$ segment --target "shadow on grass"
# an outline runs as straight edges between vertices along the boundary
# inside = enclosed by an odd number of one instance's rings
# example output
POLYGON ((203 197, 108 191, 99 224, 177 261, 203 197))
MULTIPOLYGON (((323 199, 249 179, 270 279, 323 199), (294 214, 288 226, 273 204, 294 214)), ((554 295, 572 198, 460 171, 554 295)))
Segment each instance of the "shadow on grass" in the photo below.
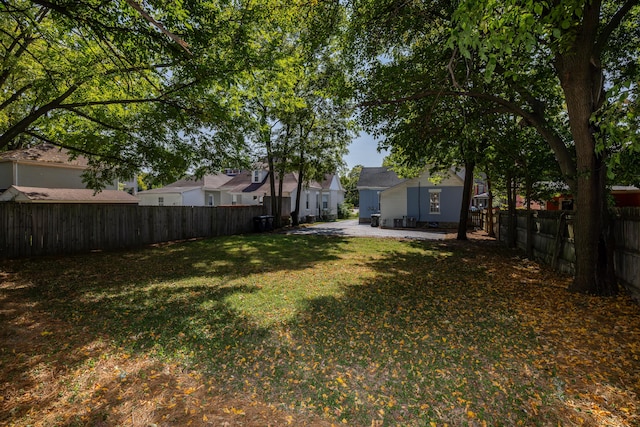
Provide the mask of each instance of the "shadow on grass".
MULTIPOLYGON (((59 405, 60 397, 51 385, 73 371, 95 363, 107 347, 140 354, 152 354, 157 358, 197 364, 204 350, 207 355, 220 354, 218 360, 224 365, 224 348, 234 345, 237 333, 255 340, 263 340, 267 331, 249 326, 247 320, 224 300, 235 293, 251 294, 260 284, 232 284, 235 279, 272 272, 311 268, 314 264, 335 260, 343 242, 339 239, 270 235, 264 234, 172 244, 138 251, 7 261, 0 262, 0 339, 0 359, 2 370, 0 377, 0 423, 10 419, 29 419, 35 407, 39 411, 59 405)), ((114 398, 114 392, 97 391, 88 400, 96 398, 108 406, 117 406, 123 402, 114 398)), ((83 425, 104 422, 108 425, 120 424, 123 420, 112 417, 107 421, 102 420, 103 415, 95 413, 78 422, 83 425)), ((54 424, 65 425, 65 419, 53 419, 54 424)), ((64 398, 74 400, 76 392, 64 398)))
MULTIPOLYGON (((576 315, 588 317, 588 300, 553 293, 539 285, 548 278, 536 269, 516 270, 523 262, 495 246, 437 242, 393 241, 371 243, 372 248, 363 249, 355 239, 269 235, 194 242, 137 252, 56 259, 7 263, 12 281, 23 286, 3 287, 3 317, 3 383, 17 382, 26 389, 36 390, 41 379, 33 374, 41 363, 50 363, 53 371, 83 369, 112 346, 132 355, 153 355, 153 364, 115 377, 95 390, 89 390, 89 398, 102 402, 88 415, 90 422, 111 425, 129 422, 108 412, 108 408, 119 405, 123 396, 116 391, 122 384, 161 371, 158 360, 178 365, 212 381, 222 393, 239 393, 297 413, 312 413, 353 426, 386 425, 427 425, 432 421, 454 425, 556 425, 572 419, 556 408, 564 399, 566 377, 556 376, 554 358, 557 342, 540 340, 545 325, 536 323, 536 316, 555 316, 552 300, 587 305, 576 315), (260 279, 279 272, 300 275, 288 285, 307 290, 311 280, 329 286, 329 271, 338 270, 339 283, 336 290, 322 295, 302 297, 295 316, 263 327, 229 303, 229 298, 248 298, 262 292, 260 279), (19 300, 39 313, 26 324, 11 309, 19 300), (13 345, 24 345, 22 362, 7 370, 13 345), (40 343, 20 344, 29 329, 40 343), (235 280, 256 274, 256 281, 235 280)), ((17 405, 11 417, 25 417, 30 408, 17 405)), ((39 403, 40 407, 53 406, 57 397, 51 396, 39 403)), ((631 351, 617 355, 626 361, 634 359, 631 351)), ((578 352, 585 350, 576 343, 564 342, 578 352)), ((188 411, 184 398, 175 410, 188 411)), ((607 368, 602 366, 598 374, 606 378, 607 368)), ((607 377, 617 388, 624 384, 607 377)), ((168 388, 176 388, 166 377, 168 388)))

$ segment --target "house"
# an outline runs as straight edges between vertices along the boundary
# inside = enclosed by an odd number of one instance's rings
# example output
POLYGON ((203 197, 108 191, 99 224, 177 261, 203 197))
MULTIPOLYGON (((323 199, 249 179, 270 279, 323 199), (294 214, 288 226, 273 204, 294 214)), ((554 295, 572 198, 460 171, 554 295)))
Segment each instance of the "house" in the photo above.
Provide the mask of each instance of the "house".
MULTIPOLYGON (((322 182, 312 181, 303 186, 301 194, 299 217, 302 221, 323 217, 328 218, 336 218, 338 211, 338 205, 344 201, 344 190, 337 175, 327 174, 322 182)), ((263 204, 270 210, 270 197, 271 191, 270 187, 269 172, 261 169, 239 173, 222 186, 221 190, 227 194, 232 204, 263 204)), ((281 195, 283 200, 282 211, 282 216, 289 216, 295 209, 299 176, 296 172, 284 174, 281 195)), ((280 186, 279 180, 276 176, 275 183, 277 193, 280 186)))
MULTIPOLYGON (((88 167, 88 162, 85 157, 79 156, 73 160, 69 160, 69 151, 50 144, 42 144, 37 146, 0 153, 0 192, 7 190, 11 185, 18 186, 52 188, 85 189, 86 186, 82 179, 82 174, 88 167)), ((118 182, 104 187, 108 190, 118 190, 118 182)))
POLYGON ((227 194, 220 189, 223 185, 233 178, 225 174, 213 174, 206 175, 199 179, 192 178, 188 178, 175 182, 164 187, 138 192, 137 196, 140 198, 140 205, 155 206, 215 206, 231 204, 230 198, 228 201, 227 194))
MULTIPOLYGON (((180 180, 165 187, 144 191, 138 193, 142 205, 186 206, 254 205, 264 205, 270 209, 270 192, 269 171, 260 168, 249 171, 235 171, 231 174, 206 175, 199 180, 191 179, 180 180)), ((299 217, 303 220, 309 217, 330 217, 337 216, 338 205, 344 201, 344 191, 337 175, 327 174, 322 182, 311 181, 302 188, 299 217)), ((282 189, 283 204, 282 209, 282 216, 289 216, 295 208, 296 194, 299 179, 297 173, 286 173, 283 178, 282 189)), ((275 183, 277 192, 279 188, 279 181, 276 177, 275 183)))
POLYGON ((90 189, 48 188, 38 187, 16 186, 12 185, 0 195, 0 202, 33 203, 71 203, 94 204, 98 203, 105 204, 138 204, 138 198, 124 191, 112 190, 105 190, 96 193, 95 191, 90 189))
POLYGON ((640 188, 633 186, 612 186, 611 191, 615 203, 615 207, 640 207, 640 188))
POLYGON ((104 190, 97 194, 91 189, 87 189, 82 176, 89 166, 86 157, 79 156, 72 160, 69 157, 69 151, 50 144, 42 144, 37 146, 0 153, 0 201, 10 201, 30 203, 137 203, 137 198, 123 196, 124 191, 117 191, 122 187, 129 187, 131 192, 135 192, 136 187, 133 183, 125 184, 118 182, 107 184, 104 190))
POLYGON ((356 187, 359 193, 359 223, 370 223, 372 214, 380 214, 380 195, 382 191, 397 185, 406 180, 399 178, 395 172, 385 167, 363 167, 360 173, 359 179, 356 187))
POLYGON ((380 226, 385 227, 400 227, 418 223, 422 223, 434 227, 457 227, 460 219, 460 213, 463 195, 464 183, 464 172, 458 173, 452 170, 445 174, 432 174, 426 169, 421 175, 415 178, 405 180, 380 192, 380 226))
MULTIPOLYGON (((623 186, 615 185, 610 188, 610 193, 613 199, 614 206, 619 208, 626 207, 640 207, 640 189, 634 186, 623 186)), ((551 200, 547 200, 544 205, 546 209, 551 211, 566 210, 574 210, 574 204, 573 195, 569 193, 561 193, 554 196, 551 200)))

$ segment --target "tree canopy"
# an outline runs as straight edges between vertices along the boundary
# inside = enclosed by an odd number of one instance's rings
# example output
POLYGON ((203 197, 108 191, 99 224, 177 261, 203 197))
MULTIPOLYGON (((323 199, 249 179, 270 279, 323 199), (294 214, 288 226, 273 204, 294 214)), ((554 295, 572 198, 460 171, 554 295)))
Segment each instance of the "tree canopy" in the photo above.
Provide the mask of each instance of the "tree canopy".
MULTIPOLYGON (((382 2, 355 0, 349 3, 354 19, 350 34, 351 55, 368 71, 360 74, 363 88, 372 89, 362 91, 362 105, 370 110, 367 125, 388 127, 389 109, 398 115, 395 121, 408 126, 437 127, 432 110, 449 101, 443 98, 469 98, 487 102, 487 114, 504 114, 518 117, 521 125, 533 127, 554 154, 564 179, 576 197, 577 213, 575 226, 577 254, 576 277, 572 288, 581 292, 615 293, 615 285, 611 282, 612 258, 597 249, 608 245, 605 199, 606 177, 616 179, 610 161, 619 163, 637 150, 637 96, 639 46, 638 1, 535 1, 509 0, 504 2, 478 1, 415 3, 407 4, 390 0, 382 2), (434 108, 417 113, 417 105, 429 99, 434 108)), ((420 147, 423 139, 412 143, 420 147)))

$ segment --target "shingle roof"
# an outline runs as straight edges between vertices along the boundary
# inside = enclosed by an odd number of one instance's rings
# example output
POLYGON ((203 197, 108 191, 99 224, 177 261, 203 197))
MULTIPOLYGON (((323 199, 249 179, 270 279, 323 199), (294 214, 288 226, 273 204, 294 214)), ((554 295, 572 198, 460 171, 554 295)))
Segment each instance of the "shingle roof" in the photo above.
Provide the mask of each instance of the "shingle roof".
POLYGON ((8 151, 0 153, 0 161, 31 161, 55 163, 77 166, 86 167, 88 166, 88 161, 86 157, 80 156, 73 160, 69 160, 69 151, 63 148, 57 147, 51 144, 42 144, 37 146, 27 148, 8 151))
POLYGON ((395 172, 385 167, 363 167, 361 171, 357 185, 357 188, 388 188, 405 181, 405 179, 399 178, 395 172))
POLYGON ((105 190, 94 194, 94 190, 88 189, 45 188, 39 187, 13 186, 0 195, 0 201, 33 202, 68 203, 115 203, 138 204, 137 198, 123 191, 109 190, 105 190))
MULTIPOLYGON (((252 183, 252 174, 249 172, 244 172, 237 175, 222 186, 223 189, 231 193, 256 193, 261 195, 265 193, 269 195, 270 191, 269 175, 267 174, 262 182, 258 183, 252 183)), ((291 193, 296 191, 298 180, 298 173, 285 173, 283 181, 283 193, 291 193)), ((321 185, 315 181, 311 181, 308 185, 309 188, 322 189, 321 185)), ((276 178, 275 183, 277 189, 280 181, 276 178)))
POLYGON ((198 188, 202 187, 206 189, 217 189, 224 184, 231 180, 233 177, 220 173, 222 174, 212 174, 206 175, 199 179, 196 179, 192 177, 187 178, 177 181, 166 186, 163 188, 172 188, 176 187, 193 188, 198 188))

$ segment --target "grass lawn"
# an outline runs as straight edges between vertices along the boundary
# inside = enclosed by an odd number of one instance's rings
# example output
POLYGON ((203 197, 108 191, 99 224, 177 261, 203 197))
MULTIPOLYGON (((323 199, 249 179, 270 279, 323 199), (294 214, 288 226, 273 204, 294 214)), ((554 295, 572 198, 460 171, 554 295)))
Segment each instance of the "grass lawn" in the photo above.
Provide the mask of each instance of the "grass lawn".
POLYGON ((640 425, 640 308, 625 296, 603 299, 565 292, 568 281, 491 241, 439 242, 262 234, 170 244, 138 251, 0 262, 0 426, 186 426, 346 425, 355 426, 479 426, 550 425, 625 426, 640 425))

